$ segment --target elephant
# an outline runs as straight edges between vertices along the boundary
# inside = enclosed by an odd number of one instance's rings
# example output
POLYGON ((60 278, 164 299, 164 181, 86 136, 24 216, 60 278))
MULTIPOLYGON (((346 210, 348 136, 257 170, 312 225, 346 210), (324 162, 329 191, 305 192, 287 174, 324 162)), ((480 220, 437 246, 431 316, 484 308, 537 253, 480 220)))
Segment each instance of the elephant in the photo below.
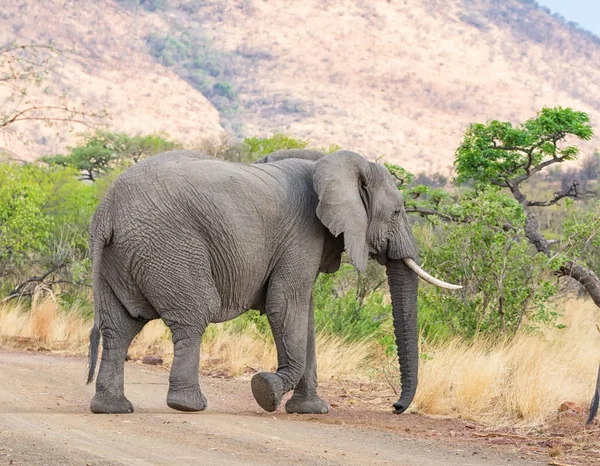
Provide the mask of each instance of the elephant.
POLYGON ((338 271, 344 249, 357 270, 364 271, 370 256, 385 266, 392 299, 393 317, 401 374, 402 395, 394 405, 395 413, 405 412, 416 392, 418 364, 417 298, 418 276, 441 287, 457 288, 435 279, 422 270, 400 191, 386 168, 353 152, 342 150, 327 154, 310 150, 292 150, 273 153, 250 165, 219 160, 195 151, 179 150, 155 155, 125 170, 110 187, 93 215, 89 232, 94 300, 94 321, 90 336, 88 385, 94 378, 101 338, 103 347, 95 394, 89 406, 93 413, 133 413, 133 406, 124 394, 124 363, 130 343, 148 321, 161 317, 172 333, 174 357, 170 371, 167 406, 180 411, 202 411, 208 406, 199 384, 200 341, 207 324, 230 320, 253 308, 267 315, 276 346, 278 366, 275 373, 259 372, 251 378, 251 391, 258 405, 270 413, 278 408, 284 394, 294 390, 284 409, 289 413, 325 414, 330 406, 318 395, 312 289, 318 274, 338 271))

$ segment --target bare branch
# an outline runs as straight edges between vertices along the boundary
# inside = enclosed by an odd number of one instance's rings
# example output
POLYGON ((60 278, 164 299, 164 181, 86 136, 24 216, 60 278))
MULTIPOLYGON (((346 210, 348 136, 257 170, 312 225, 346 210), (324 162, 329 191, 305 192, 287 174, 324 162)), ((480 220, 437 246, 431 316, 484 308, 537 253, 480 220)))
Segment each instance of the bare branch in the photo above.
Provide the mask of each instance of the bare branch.
POLYGON ((577 181, 573 181, 572 185, 570 187, 567 191, 555 193, 555 195, 553 199, 546 201, 531 201, 527 200, 526 205, 530 207, 537 206, 550 206, 555 204, 559 201, 564 198, 572 198, 576 199, 585 196, 593 196, 597 194, 592 191, 579 192, 578 189, 579 184, 577 181))

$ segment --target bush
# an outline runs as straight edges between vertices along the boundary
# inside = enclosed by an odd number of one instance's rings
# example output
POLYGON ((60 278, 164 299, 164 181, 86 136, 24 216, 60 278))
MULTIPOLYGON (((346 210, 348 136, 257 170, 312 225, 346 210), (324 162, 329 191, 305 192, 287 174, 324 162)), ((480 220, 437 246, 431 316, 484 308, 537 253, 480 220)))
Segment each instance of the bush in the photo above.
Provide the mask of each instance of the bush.
POLYGON ((384 322, 391 321, 391 304, 386 297, 385 279, 382 266, 370 260, 365 275, 359 274, 350 264, 343 264, 339 271, 334 274, 321 274, 318 278, 313 291, 313 297, 315 317, 315 327, 320 331, 324 331, 353 340, 381 337, 380 330, 384 322))
POLYGON ((20 166, 12 164, 0 164, 0 279, 16 272, 15 268, 23 264, 33 253, 43 251, 47 246, 47 241, 51 235, 52 221, 51 217, 44 213, 44 205, 46 201, 45 193, 26 170, 20 166))

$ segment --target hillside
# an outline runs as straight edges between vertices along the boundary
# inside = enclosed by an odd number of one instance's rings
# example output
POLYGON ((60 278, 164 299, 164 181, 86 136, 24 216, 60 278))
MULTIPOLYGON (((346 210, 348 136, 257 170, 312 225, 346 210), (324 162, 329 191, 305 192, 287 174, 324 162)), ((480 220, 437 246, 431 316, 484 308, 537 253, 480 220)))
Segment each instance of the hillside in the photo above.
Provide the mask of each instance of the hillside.
MULTIPOLYGON (((74 52, 62 56, 53 76, 55 85, 73 98, 110 111, 110 128, 133 133, 163 130, 191 146, 206 137, 216 138, 224 128, 234 135, 266 135, 279 131, 310 140, 317 146, 338 144, 373 157, 382 155, 413 170, 447 170, 467 123, 495 118, 517 121, 531 116, 543 106, 567 105, 588 112, 600 135, 600 40, 542 9, 532 0, 429 0, 349 1, 309 0, 291 3, 283 0, 124 0, 112 1, 57 0, 15 1, 0 16, 0 38, 24 41, 52 41, 74 52)), ((33 155, 61 145, 49 135, 40 140, 38 128, 32 133, 41 145, 27 149, 33 155)), ((598 136, 586 149, 600 146, 598 136)))

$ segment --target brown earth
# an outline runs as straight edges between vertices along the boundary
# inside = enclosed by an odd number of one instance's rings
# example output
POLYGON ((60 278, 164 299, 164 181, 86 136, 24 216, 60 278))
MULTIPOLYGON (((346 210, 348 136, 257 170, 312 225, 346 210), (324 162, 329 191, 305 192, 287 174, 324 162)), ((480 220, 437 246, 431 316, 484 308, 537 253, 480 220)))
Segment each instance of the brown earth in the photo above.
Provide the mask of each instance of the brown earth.
MULTIPOLYGON (((208 411, 191 414, 175 412, 164 405, 169 374, 162 368, 127 362, 126 367, 126 392, 137 411, 132 415, 93 415, 87 410, 94 388, 83 384, 86 362, 84 358, 16 351, 0 350, 0 464, 61 464, 111 465, 120 464, 339 464, 466 465, 549 464, 548 452, 567 452, 567 458, 556 457, 558 464, 592 464, 600 461, 600 451, 589 442, 592 433, 588 432, 587 442, 573 443, 574 436, 567 438, 565 424, 562 432, 522 435, 487 430, 482 426, 456 420, 436 419, 412 414, 396 416, 389 412, 389 400, 382 400, 370 384, 332 382, 322 384, 322 394, 333 404, 331 413, 324 416, 303 416, 264 412, 254 403, 249 388, 249 380, 235 380, 204 376, 201 383, 209 402, 208 411)), ((573 414, 565 422, 572 428, 581 425, 582 415, 573 414)))

